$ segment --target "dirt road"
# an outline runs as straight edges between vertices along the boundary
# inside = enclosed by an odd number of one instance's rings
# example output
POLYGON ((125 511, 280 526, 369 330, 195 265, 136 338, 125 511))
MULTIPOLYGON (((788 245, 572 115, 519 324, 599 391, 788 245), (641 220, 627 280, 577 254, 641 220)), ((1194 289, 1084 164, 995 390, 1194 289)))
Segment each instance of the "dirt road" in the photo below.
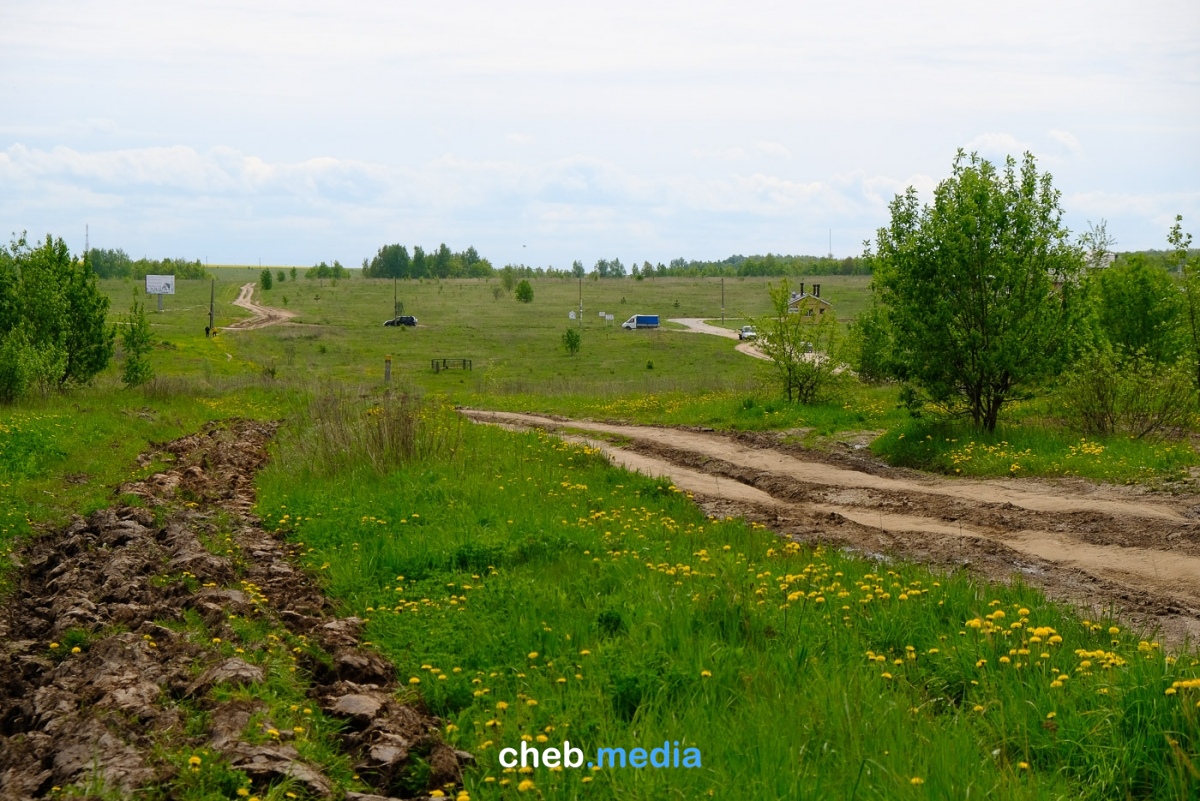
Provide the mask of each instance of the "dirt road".
POLYGON ((970 570, 989 578, 1006 580, 1016 574, 1055 598, 1095 610, 1117 609, 1123 616, 1149 628, 1160 627, 1168 640, 1200 636, 1200 497, 1150 493, 1137 488, 1095 485, 1081 480, 1048 481, 1033 479, 966 480, 938 477, 887 467, 868 457, 824 453, 781 445, 773 435, 743 435, 553 419, 539 416, 469 410, 464 413, 477 422, 550 429, 583 438, 605 451, 616 464, 652 475, 668 476, 676 486, 692 493, 710 515, 743 515, 797 539, 970 570))
POLYGON ((753 342, 741 342, 737 332, 707 323, 703 318, 672 318, 668 321, 686 326, 689 332, 706 334, 719 336, 730 339, 739 340, 739 344, 735 347, 737 351, 758 359, 771 360, 757 348, 753 342))
POLYGON ((257 329, 287 321, 297 315, 293 312, 271 307, 263 306, 254 302, 252 298, 256 283, 247 283, 241 287, 238 298, 233 301, 233 305, 246 309, 252 313, 253 317, 225 326, 224 330, 248 330, 257 329))

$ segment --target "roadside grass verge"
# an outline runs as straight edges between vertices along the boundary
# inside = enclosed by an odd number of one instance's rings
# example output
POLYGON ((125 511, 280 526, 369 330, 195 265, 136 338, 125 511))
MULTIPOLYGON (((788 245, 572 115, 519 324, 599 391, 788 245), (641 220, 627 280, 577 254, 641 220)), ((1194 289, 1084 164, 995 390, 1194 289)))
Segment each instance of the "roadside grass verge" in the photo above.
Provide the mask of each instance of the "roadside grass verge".
POLYGON ((902 424, 908 414, 898 407, 896 389, 889 387, 874 387, 856 384, 847 386, 837 399, 824 403, 805 405, 789 403, 764 387, 752 386, 701 392, 657 392, 621 395, 607 398, 581 394, 542 395, 528 394, 510 396, 484 395, 477 400, 478 404, 493 409, 557 414, 569 417, 614 420, 647 425, 705 426, 720 430, 749 431, 784 430, 803 441, 849 431, 879 430, 902 424))
POLYGON ((535 432, 519 433, 461 423, 443 410, 411 410, 422 426, 460 431, 454 445, 416 453, 385 473, 363 460, 334 472, 304 457, 302 427, 261 475, 259 511, 265 522, 303 543, 312 569, 347 610, 369 619, 367 638, 395 661, 413 693, 444 719, 446 736, 479 759, 464 779, 471 798, 965 798, 1190 798, 1200 789, 1195 772, 1200 747, 1200 665, 1193 650, 1171 656, 1110 620, 1081 620, 1028 587, 988 585, 902 563, 878 562, 791 544, 741 520, 711 520, 671 485, 612 468, 594 451, 535 432), (594 760, 599 747, 700 749, 700 768, 503 769, 500 748, 561 746, 565 739, 594 760))
POLYGON ((977 431, 966 425, 922 419, 907 419, 874 441, 872 450, 893 464, 954 475, 975 476, 1077 476, 1100 481, 1131 484, 1186 480, 1190 478, 1190 469, 1200 464, 1200 456, 1188 441, 1150 441, 1121 436, 1082 436, 1064 429, 1037 424, 1002 424, 992 433, 977 431))

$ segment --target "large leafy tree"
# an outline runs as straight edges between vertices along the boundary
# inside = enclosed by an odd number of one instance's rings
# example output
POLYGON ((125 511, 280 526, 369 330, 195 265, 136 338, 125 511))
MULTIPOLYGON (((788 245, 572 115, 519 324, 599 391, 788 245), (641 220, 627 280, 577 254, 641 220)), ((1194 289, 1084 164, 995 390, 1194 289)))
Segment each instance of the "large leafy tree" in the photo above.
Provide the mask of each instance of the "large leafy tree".
POLYGON ((1074 296, 1083 261, 1082 249, 1070 243, 1061 218, 1060 193, 1054 189, 1050 173, 1038 173, 1033 155, 1026 153, 1020 165, 1010 156, 1001 171, 987 160, 958 151, 950 176, 936 187, 932 205, 921 206, 913 187, 890 204, 891 224, 878 230, 876 252, 866 252, 874 267, 874 285, 886 309, 893 340, 892 370, 919 395, 953 412, 968 414, 976 427, 994 431, 1002 405, 1017 391, 1027 389, 1060 366, 1074 335, 1074 296))
POLYGON ((1182 322, 1185 314, 1185 299, 1166 270, 1152 263, 1142 254, 1132 254, 1119 260, 1111 266, 1091 273, 1090 280, 1096 295, 1096 312, 1101 331, 1109 342, 1124 355, 1148 358, 1155 363, 1172 363, 1178 359, 1184 347, 1182 322))

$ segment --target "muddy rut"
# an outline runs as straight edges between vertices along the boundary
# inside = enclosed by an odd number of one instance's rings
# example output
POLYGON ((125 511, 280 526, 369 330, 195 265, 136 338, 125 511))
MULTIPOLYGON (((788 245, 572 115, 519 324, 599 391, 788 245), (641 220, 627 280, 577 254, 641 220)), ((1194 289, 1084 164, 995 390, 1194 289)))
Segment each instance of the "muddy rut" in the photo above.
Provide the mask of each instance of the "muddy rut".
POLYGON ((170 468, 119 488, 119 496, 138 496, 142 505, 114 505, 31 542, 19 555, 18 587, 0 610, 0 799, 44 798, 69 789, 85 796, 167 798, 181 771, 197 769, 177 755, 202 754, 243 772, 259 795, 284 782, 308 797, 380 800, 397 795, 426 797, 426 789, 453 784, 470 755, 453 750, 440 739, 437 719, 399 702, 393 665, 359 643, 363 620, 334 617, 332 606, 298 566, 298 552, 260 527, 253 513, 253 474, 263 462, 275 425, 236 420, 175 441, 139 460, 171 462, 170 468), (309 702, 343 725, 335 743, 371 792, 347 792, 301 756, 300 734, 275 719, 254 688, 269 680, 268 670, 296 670, 309 702), (242 642, 230 621, 240 617, 265 625, 273 632, 265 641, 242 642))
POLYGON ((1052 597, 1091 610, 1113 611, 1173 641, 1200 636, 1200 497, 1146 492, 1137 488, 1095 485, 1082 481, 1051 482, 1032 479, 973 480, 944 478, 889 468, 870 458, 785 448, 772 435, 726 435, 712 432, 567 420, 531 415, 465 410, 477 422, 555 430, 584 440, 605 451, 615 463, 651 475, 668 476, 676 486, 689 492, 713 515, 743 515, 797 539, 957 568, 962 566, 988 578, 1006 580, 1017 574, 1052 597))

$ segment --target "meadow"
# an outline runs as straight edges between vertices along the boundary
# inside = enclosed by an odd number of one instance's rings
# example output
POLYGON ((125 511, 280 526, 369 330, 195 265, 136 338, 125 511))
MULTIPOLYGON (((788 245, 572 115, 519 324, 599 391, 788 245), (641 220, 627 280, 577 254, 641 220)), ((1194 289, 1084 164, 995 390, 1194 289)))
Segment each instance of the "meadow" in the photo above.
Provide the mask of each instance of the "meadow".
MULTIPOLYGON (((731 341, 672 329, 626 332, 616 326, 634 312, 720 320, 719 280, 584 281, 583 349, 573 357, 559 343, 581 291, 577 280, 535 279, 533 303, 518 303, 494 281, 293 281, 289 278, 255 300, 297 312, 296 324, 206 337, 209 283, 183 281, 160 315, 132 281, 103 281, 118 321, 134 299, 146 302, 155 337, 155 381, 139 390, 121 388, 115 365, 91 387, 0 408, 0 542, 6 552, 31 532, 110 503, 117 483, 162 467, 136 464, 136 454, 218 418, 286 419, 270 466, 261 474, 258 512, 267 526, 304 547, 306 565, 344 612, 369 619, 367 639, 398 666, 411 698, 442 717, 444 737, 477 757, 464 776, 466 798, 1005 798, 1017 799, 1194 798, 1200 790, 1200 662, 1191 644, 1169 649, 1118 620, 1077 614, 1019 583, 991 584, 906 563, 801 546, 739 519, 710 519, 671 484, 612 468, 596 452, 543 435, 469 425, 452 412, 455 404, 671 425, 779 431, 787 441, 813 447, 869 431, 876 451, 896 463, 965 475, 1078 475, 1112 481, 1161 481, 1180 477, 1199 461, 1187 444, 1085 439, 1055 427, 1051 404, 1018 404, 992 438, 909 418, 894 388, 846 384, 825 403, 802 407, 781 402, 769 384, 769 366, 734 351, 731 341), (520 771, 498 762, 504 747, 559 746, 566 739, 592 757, 598 747, 655 748, 666 742, 700 749, 700 768, 520 771), (416 329, 384 328, 395 292, 420 323, 416 329), (412 433, 401 450, 379 449, 385 424, 412 433), (474 370, 433 373, 431 358, 469 358, 474 370), (381 372, 385 356, 393 356, 394 383, 385 388, 381 372), (616 315, 612 328, 599 321, 600 310, 616 315)), ((725 280, 727 327, 767 312, 766 279, 725 280)), ((215 268, 218 328, 247 315, 229 304, 259 268, 215 268)), ((867 278, 823 277, 822 290, 847 321, 866 304, 867 278)), ((196 786, 188 798, 225 798, 224 790, 196 786)), ((279 698, 302 698, 304 687, 289 685, 279 698)))
POLYGON ((309 568, 348 610, 369 620, 367 637, 397 664, 413 695, 444 719, 446 737, 478 757, 465 782, 469 797, 624 798, 1185 798, 1198 787, 1190 764, 1200 732, 1200 662, 1189 649, 1178 657, 1109 619, 1082 620, 1023 585, 989 586, 908 564, 871 560, 791 543, 744 521, 708 519, 671 484, 612 469, 594 451, 538 433, 519 434, 465 423, 445 409, 426 407, 417 412, 380 400, 333 415, 318 413, 280 445, 279 457, 261 477, 260 513, 268 524, 305 546, 309 568), (500 749, 528 743, 558 746, 564 739, 591 756, 602 746, 653 748, 667 742, 700 749, 701 769, 506 770, 498 759, 500 749), (408 412, 418 414, 423 432, 404 463, 371 467, 366 453, 329 452, 311 432, 344 425, 373 426, 408 412))

